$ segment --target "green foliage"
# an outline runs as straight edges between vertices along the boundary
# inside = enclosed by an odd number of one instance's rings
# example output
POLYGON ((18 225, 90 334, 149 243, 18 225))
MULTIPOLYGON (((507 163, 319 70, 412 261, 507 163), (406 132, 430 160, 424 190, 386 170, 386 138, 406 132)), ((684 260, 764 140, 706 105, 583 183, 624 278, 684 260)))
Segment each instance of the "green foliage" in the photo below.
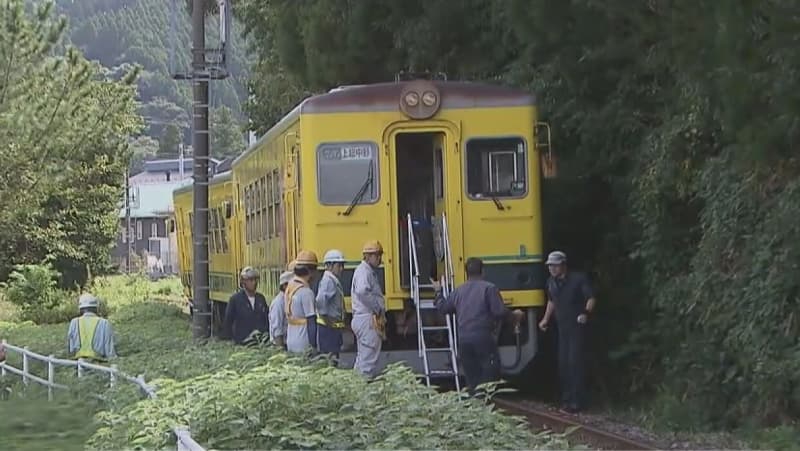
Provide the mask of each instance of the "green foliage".
POLYGON ((53 269, 52 264, 48 262, 44 264, 16 265, 9 277, 9 283, 3 283, 5 300, 18 307, 19 311, 19 318, 24 321, 30 321, 36 324, 43 324, 58 323, 75 316, 76 298, 69 293, 58 289, 57 282, 60 277, 59 272, 53 269))
POLYGON ((95 411, 92 405, 82 400, 67 396, 57 396, 53 402, 48 402, 45 394, 29 393, 23 399, 15 394, 10 399, 0 401, 0 415, 4 419, 0 424, 0 449, 12 451, 37 449, 42 450, 53 449, 75 451, 83 450, 85 441, 91 436, 96 427, 90 420, 95 411))
POLYGON ((243 0, 236 6, 255 53, 249 110, 256 129, 264 131, 303 97, 338 85, 390 80, 399 69, 446 71, 450 79, 477 79, 526 87, 536 93, 541 114, 552 124, 562 179, 543 184, 545 236, 548 247, 566 250, 574 267, 591 269, 600 299, 595 331, 597 383, 617 398, 630 391, 655 396, 662 387, 675 402, 661 410, 664 416, 680 417, 689 403, 695 411, 692 418, 708 426, 736 426, 752 415, 765 424, 800 417, 800 332, 800 284, 794 272, 800 263, 800 192, 796 146, 800 129, 797 115, 800 49, 792 43, 799 8, 796 2, 639 2, 621 4, 584 0, 434 1, 274 1, 243 0))
POLYGON ((396 365, 371 384, 352 371, 336 369, 324 364, 308 365, 289 358, 284 354, 277 354, 255 367, 239 367, 234 363, 219 371, 183 381, 160 380, 157 399, 140 402, 116 412, 103 412, 99 417, 104 425, 88 443, 93 447, 110 449, 132 444, 149 448, 160 448, 170 445, 168 432, 173 424, 189 424, 194 439, 215 448, 298 449, 403 449, 474 449, 497 448, 554 449, 567 447, 565 442, 532 435, 524 419, 501 415, 480 401, 461 401, 455 393, 439 394, 419 383, 408 369, 396 365), (338 386, 347 390, 331 390, 338 386))
POLYGON ((211 133, 210 137, 211 151, 212 156, 222 159, 226 157, 235 156, 245 150, 246 144, 244 137, 244 131, 238 122, 232 110, 224 106, 211 112, 211 133))
POLYGON ((182 142, 181 130, 175 124, 169 124, 165 129, 162 135, 159 139, 158 156, 164 158, 176 158, 179 153, 178 145, 182 142))
POLYGON ((142 126, 135 112, 133 81, 137 72, 128 72, 118 81, 107 81, 98 66, 89 62, 74 48, 63 49, 61 37, 66 21, 53 15, 52 4, 42 3, 26 14, 23 0, 5 0, 0 12, 0 60, 6 61, 0 73, 0 133, 4 137, 0 152, 3 168, 0 175, 0 280, 5 279, 14 263, 38 263, 47 255, 52 255, 54 266, 62 272, 65 287, 85 283, 89 273, 94 273, 105 266, 118 229, 117 211, 124 168, 127 163, 127 136, 142 126))
MULTIPOLYGON (((142 65, 142 72, 137 81, 141 112, 148 122, 147 135, 155 139, 162 137, 168 125, 179 126, 181 140, 190 126, 188 119, 191 109, 191 84, 172 79, 172 74, 178 72, 185 73, 191 69, 191 35, 190 18, 180 0, 151 0, 82 0, 78 2, 59 0, 59 7, 70 19, 70 40, 84 51, 88 58, 99 61, 105 67, 117 69, 132 64, 142 65), (174 6, 174 31, 172 23, 174 6)), ((216 107, 224 105, 230 108, 236 116, 241 116, 241 102, 246 96, 245 83, 247 72, 244 41, 239 32, 240 25, 234 20, 227 58, 231 78, 211 83, 211 106, 216 107)), ((208 47, 216 47, 218 43, 218 22, 215 16, 209 16, 206 23, 208 47)), ((174 156, 175 147, 168 147, 174 156)))

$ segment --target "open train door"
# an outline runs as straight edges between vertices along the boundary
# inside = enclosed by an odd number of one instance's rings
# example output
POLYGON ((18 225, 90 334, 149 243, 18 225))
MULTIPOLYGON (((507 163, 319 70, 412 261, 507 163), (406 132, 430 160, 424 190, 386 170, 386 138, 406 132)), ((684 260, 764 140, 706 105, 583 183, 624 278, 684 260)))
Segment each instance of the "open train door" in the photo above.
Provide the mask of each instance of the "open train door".
POLYGON ((285 163, 283 193, 286 239, 286 252, 288 260, 292 260, 299 250, 300 234, 298 225, 300 196, 299 188, 300 180, 300 168, 299 139, 295 133, 290 133, 285 136, 284 143, 284 159, 285 163))
POLYGON ((396 224, 393 230, 395 253, 401 256, 399 268, 394 271, 395 285, 405 290, 409 289, 411 276, 409 266, 413 257, 408 237, 407 214, 411 215, 417 265, 421 284, 428 284, 430 277, 440 278, 444 273, 448 244, 444 239, 442 224, 443 213, 447 217, 450 251, 455 269, 459 268, 463 261, 461 206, 461 191, 460 134, 456 125, 446 121, 412 122, 396 123, 387 130, 386 139, 390 153, 391 189, 393 194, 392 223, 396 224))

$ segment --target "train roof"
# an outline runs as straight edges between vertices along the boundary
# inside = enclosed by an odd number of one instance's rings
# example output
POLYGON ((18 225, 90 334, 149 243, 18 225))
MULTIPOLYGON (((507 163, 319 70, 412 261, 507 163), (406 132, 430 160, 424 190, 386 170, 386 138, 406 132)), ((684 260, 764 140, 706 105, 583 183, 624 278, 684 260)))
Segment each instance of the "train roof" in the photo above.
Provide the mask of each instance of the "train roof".
MULTIPOLYGON (((301 114, 314 114, 397 111, 402 90, 413 81, 402 81, 337 87, 326 93, 312 96, 303 100, 260 138, 232 162, 233 167, 267 141, 282 133, 294 123, 301 114)), ((535 95, 525 90, 492 84, 457 81, 443 81, 434 80, 430 81, 441 92, 441 109, 486 108, 536 105, 535 95)))
MULTIPOLYGON (((218 174, 215 174, 209 178, 209 185, 231 180, 232 178, 232 172, 233 171, 229 170, 218 174)), ((190 182, 178 187, 172 191, 173 195, 178 194, 189 192, 192 192, 193 188, 193 183, 190 181, 193 179, 186 179, 190 182)))
MULTIPOLYGON (((301 113, 310 114, 395 111, 399 109, 400 97, 404 88, 412 82, 393 82, 364 85, 346 86, 334 89, 327 93, 311 97, 302 103, 301 113)), ((535 104, 535 97, 527 91, 499 85, 457 81, 429 81, 439 89, 441 97, 441 109, 484 108, 514 106, 529 106, 535 104)))

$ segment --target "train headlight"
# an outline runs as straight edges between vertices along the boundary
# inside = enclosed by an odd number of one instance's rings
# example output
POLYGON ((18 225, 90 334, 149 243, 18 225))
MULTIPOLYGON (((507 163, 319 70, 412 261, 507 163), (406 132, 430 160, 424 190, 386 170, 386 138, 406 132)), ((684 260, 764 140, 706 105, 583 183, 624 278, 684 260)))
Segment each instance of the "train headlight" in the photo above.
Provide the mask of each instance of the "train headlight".
POLYGON ((404 100, 407 106, 414 107, 418 105, 419 101, 419 95, 415 92, 410 92, 405 95, 404 100))
POLYGON ((430 107, 435 105, 437 100, 437 97, 435 93, 430 91, 428 91, 423 94, 422 99, 422 103, 426 106, 430 107))
POLYGON ((403 114, 412 119, 419 120, 427 119, 433 117, 437 112, 441 106, 443 95, 436 83, 426 80, 416 80, 402 84, 398 98, 399 108, 403 114))

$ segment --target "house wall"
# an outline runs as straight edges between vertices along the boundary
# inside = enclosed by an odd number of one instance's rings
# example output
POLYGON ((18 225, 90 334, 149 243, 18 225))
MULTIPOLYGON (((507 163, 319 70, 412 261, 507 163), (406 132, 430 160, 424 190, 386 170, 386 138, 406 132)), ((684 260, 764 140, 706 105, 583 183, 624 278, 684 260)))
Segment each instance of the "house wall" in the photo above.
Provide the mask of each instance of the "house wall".
MULTIPOLYGON (((171 241, 167 232, 166 221, 167 217, 152 217, 148 218, 131 218, 131 224, 133 240, 133 252, 140 257, 150 250, 150 238, 159 238, 163 239, 161 246, 167 249, 162 249, 161 254, 174 254, 176 250, 174 246, 170 246, 171 241)), ((115 247, 112 251, 112 258, 119 266, 120 270, 125 271, 127 261, 128 245, 125 239, 125 233, 126 221, 123 217, 120 221, 120 225, 115 247)), ((171 255, 163 263, 165 272, 176 272, 175 265, 170 261, 174 259, 171 255)))

